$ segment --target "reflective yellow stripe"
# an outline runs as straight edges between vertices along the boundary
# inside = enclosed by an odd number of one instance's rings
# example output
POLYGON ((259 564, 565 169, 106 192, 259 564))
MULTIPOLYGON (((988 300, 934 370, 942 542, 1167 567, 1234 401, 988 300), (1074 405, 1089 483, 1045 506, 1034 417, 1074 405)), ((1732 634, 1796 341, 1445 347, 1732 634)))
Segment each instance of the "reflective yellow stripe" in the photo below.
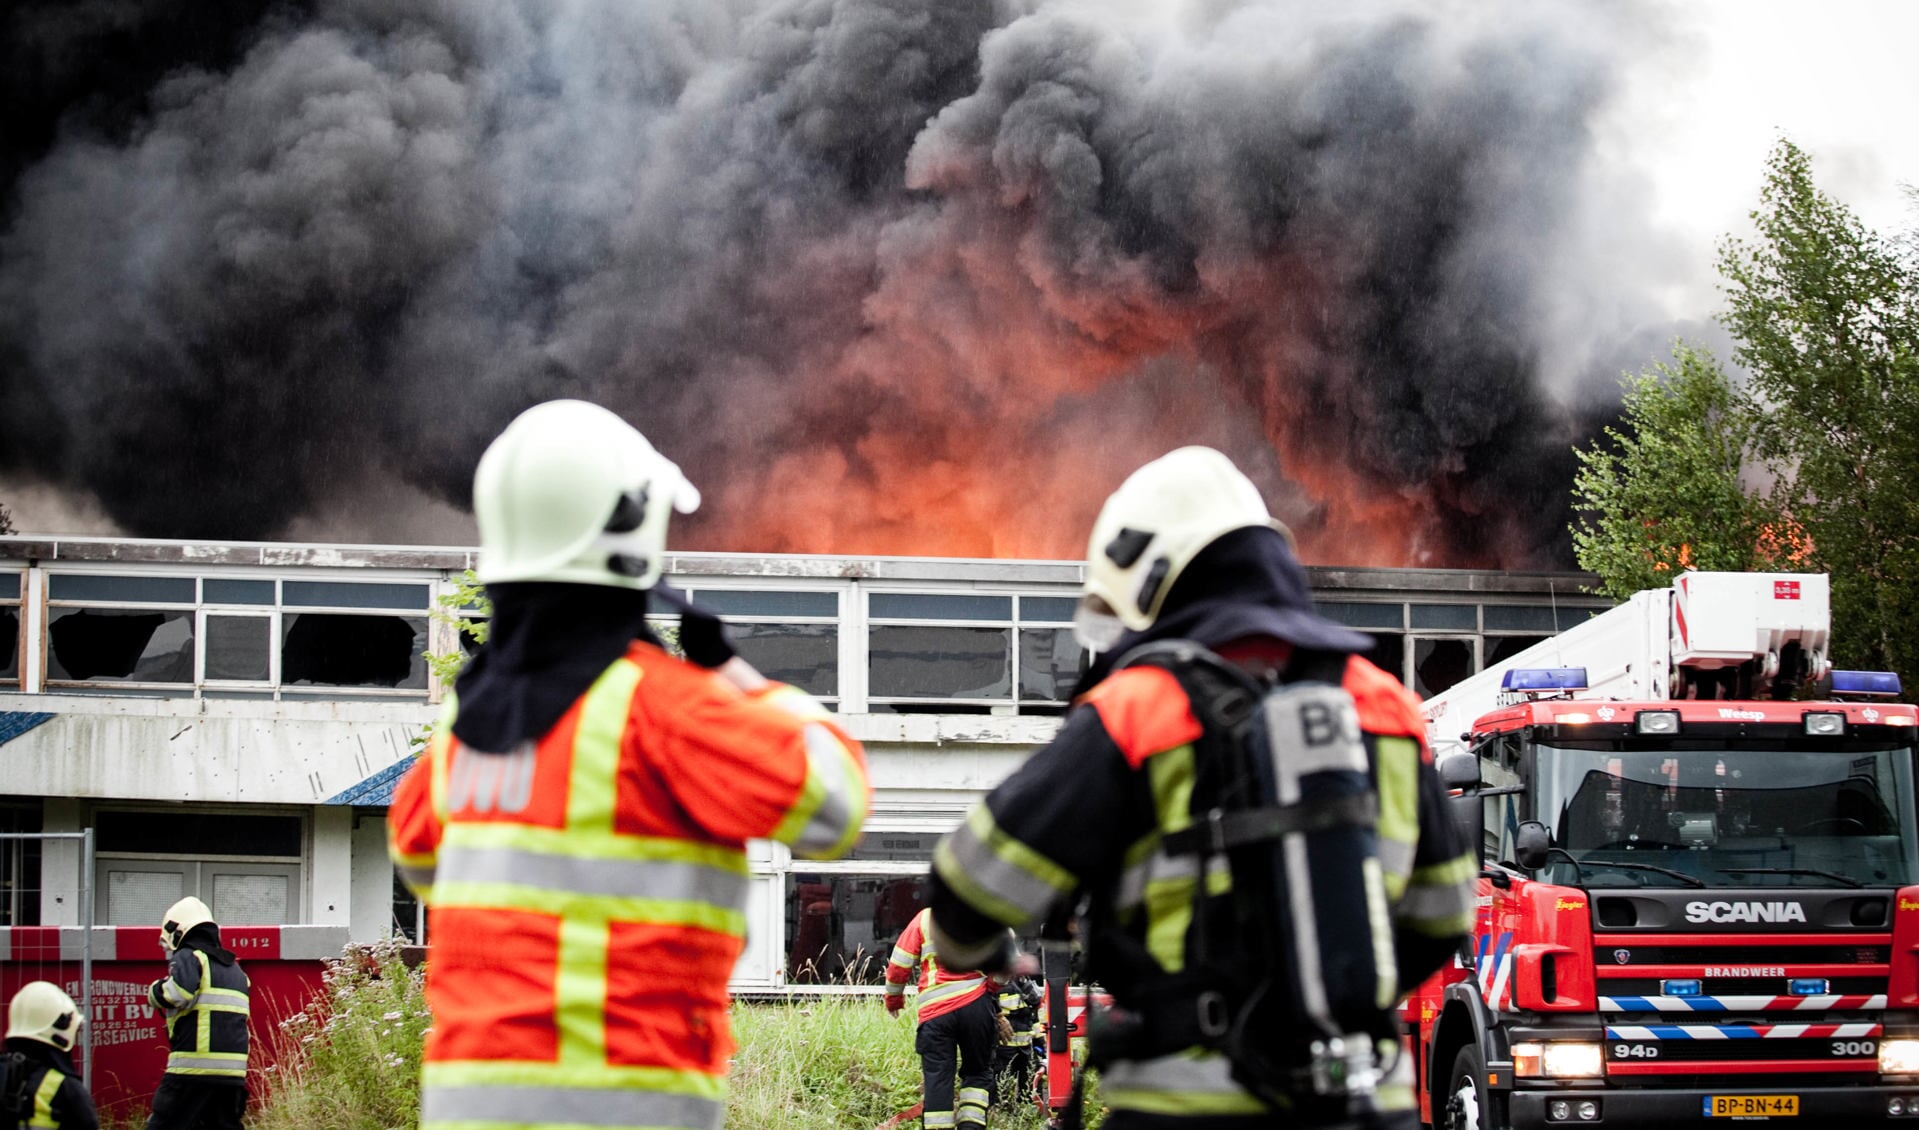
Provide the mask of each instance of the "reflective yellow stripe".
POLYGON ((34 1130, 45 1130, 59 1127, 52 1114, 52 1103, 65 1077, 62 1072, 49 1067, 34 1094, 32 1113, 26 1125, 34 1130))
MULTIPOLYGON (((1377 834, 1381 840, 1404 845, 1414 845, 1418 839, 1418 768, 1420 764, 1420 748, 1417 740, 1407 737, 1381 736, 1375 739, 1375 756, 1378 802, 1377 834)), ((1386 890, 1389 897, 1395 897, 1403 883, 1388 877, 1386 890)))
POLYGON ((425 755, 428 761, 431 807, 438 821, 444 825, 448 813, 446 801, 447 770, 453 738, 452 729, 457 713, 457 697, 449 687, 440 715, 436 721, 425 755))
POLYGON ((604 1004, 607 993, 607 953, 610 933, 605 923, 561 919, 560 928, 556 998, 556 1021, 559 1031, 559 1057, 561 1064, 588 1067, 604 1063, 605 1029, 604 1004))
MULTIPOLYGON (((1192 917, 1192 903, 1196 876, 1147 881, 1144 893, 1147 949, 1167 973, 1179 973, 1184 967, 1184 942, 1192 917)), ((1146 765, 1161 833, 1181 831, 1191 824, 1190 809, 1195 773, 1195 750, 1189 743, 1147 758, 1146 765)))
POLYGON ((585 695, 573 743, 566 816, 567 829, 570 834, 586 833, 609 836, 613 834, 619 764, 632 699, 643 674, 638 664, 624 657, 608 666, 585 695))

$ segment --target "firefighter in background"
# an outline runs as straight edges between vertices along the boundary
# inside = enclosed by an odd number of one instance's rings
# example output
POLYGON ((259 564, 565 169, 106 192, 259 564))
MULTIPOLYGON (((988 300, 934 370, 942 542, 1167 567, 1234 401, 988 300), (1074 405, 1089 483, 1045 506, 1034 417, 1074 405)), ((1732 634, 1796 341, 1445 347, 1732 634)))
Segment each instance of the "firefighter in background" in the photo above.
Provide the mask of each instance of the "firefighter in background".
POLYGON ((578 401, 552 401, 524 412, 489 446, 475 473, 474 502, 481 543, 477 573, 494 605, 489 637, 462 674, 422 758, 398 784, 389 814, 390 848, 400 872, 427 905, 432 946, 425 992, 435 1020, 422 1057, 422 1128, 594 1126, 713 1130, 721 1125, 730 1053, 727 981, 744 945, 748 839, 773 838, 809 860, 843 856, 861 832, 870 796, 863 753, 819 703, 797 688, 770 681, 733 653, 719 622, 661 584, 669 511, 692 512, 700 498, 678 469, 613 412, 578 401), (681 660, 665 651, 645 620, 654 599, 679 610, 681 660))
MULTIPOLYGON (((1181 684, 1165 667, 1116 667, 1117 659, 1148 641, 1183 639, 1203 644, 1249 673, 1279 675, 1293 659, 1318 661, 1352 695, 1377 797, 1376 840, 1401 992, 1447 961, 1470 928, 1475 868, 1444 810, 1444 796, 1424 743, 1419 703, 1394 679, 1355 654, 1372 641, 1317 615, 1286 529, 1272 520, 1256 488, 1217 450, 1185 447, 1139 469, 1106 501, 1090 539, 1087 581, 1076 628, 1082 643, 1096 654, 1059 735, 984 799, 935 853, 931 929, 944 960, 953 968, 1002 968, 1011 955, 1009 928, 1026 931, 1085 891, 1096 926, 1086 938, 1089 973, 1146 1024, 1193 1017, 1201 999, 1128 998, 1127 979, 1105 963, 1117 952, 1145 954, 1138 983, 1176 986, 1195 917, 1195 880, 1162 863, 1162 827, 1190 820, 1181 806, 1193 787, 1194 748, 1205 736, 1181 684)), ((1232 1063, 1196 1043, 1182 1053, 1120 1059, 1100 1076, 1109 1130, 1175 1127, 1239 1130, 1297 1125, 1300 1120, 1255 1096, 1232 1077, 1232 1063)), ((1372 1099, 1385 1124, 1410 1126, 1417 1117, 1405 1055, 1372 1099)))
POLYGON ((923 910, 910 922, 897 941, 886 970, 885 1007, 894 1016, 903 1010, 905 985, 918 970, 916 1053, 921 1057, 923 1084, 922 1127, 926 1130, 952 1130, 956 1127, 985 1128, 990 1104, 999 1015, 995 983, 982 973, 953 971, 942 967, 929 928, 930 910, 923 910))
POLYGON ((6 1065, 0 1098, 8 1109, 0 1117, 11 1117, 17 1126, 66 1130, 97 1130, 98 1122, 94 1105, 70 1056, 81 1026, 80 1009, 66 992, 46 981, 33 981, 23 986, 10 1001, 5 1039, 6 1065))
POLYGON ((167 910, 160 932, 162 946, 169 954, 167 976, 151 984, 148 1001, 167 1018, 170 1048, 166 1069, 154 1099, 146 1130, 241 1130, 248 1094, 246 1083, 249 1048, 249 980, 235 955, 223 946, 219 929, 206 905, 198 898, 186 897, 167 910))
POLYGON ((1036 1036, 1044 1045, 1039 1010, 1044 995, 1032 977, 1022 974, 997 987, 999 1042, 994 1054, 992 1077, 996 1103, 1003 1094, 1013 1105, 1030 1099, 1034 1067, 1036 1036))

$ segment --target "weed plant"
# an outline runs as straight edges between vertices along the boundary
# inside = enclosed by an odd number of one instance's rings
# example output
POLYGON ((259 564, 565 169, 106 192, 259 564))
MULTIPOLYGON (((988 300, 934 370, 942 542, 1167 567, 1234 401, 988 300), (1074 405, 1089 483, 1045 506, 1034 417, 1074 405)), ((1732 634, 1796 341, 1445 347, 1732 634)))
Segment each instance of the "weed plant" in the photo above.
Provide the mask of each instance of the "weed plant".
POLYGON ((260 1102, 249 1125, 255 1130, 410 1130, 418 1124, 420 1058, 424 1035, 431 1021, 424 1000, 423 968, 406 966, 397 941, 350 947, 341 958, 327 962, 322 992, 303 1011, 285 1019, 271 1036, 275 1052, 260 1102))

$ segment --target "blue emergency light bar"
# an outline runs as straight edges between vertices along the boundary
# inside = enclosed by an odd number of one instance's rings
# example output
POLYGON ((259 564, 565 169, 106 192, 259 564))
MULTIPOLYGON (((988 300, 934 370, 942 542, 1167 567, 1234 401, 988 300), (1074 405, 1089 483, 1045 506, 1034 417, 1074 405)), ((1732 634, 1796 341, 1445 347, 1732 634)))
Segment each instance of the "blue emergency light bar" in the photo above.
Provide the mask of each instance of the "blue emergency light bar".
POLYGON ((1819 978, 1794 978, 1789 983, 1789 994, 1799 996, 1821 996, 1829 994, 1830 984, 1829 979, 1819 978))
POLYGON ((1901 694, 1902 688, 1898 673, 1877 671, 1850 671, 1834 670, 1831 674, 1832 693, 1861 696, 1895 697, 1901 694))
POLYGON ((1563 667, 1559 668, 1517 668, 1507 671, 1502 680, 1501 688, 1506 691, 1521 692, 1564 691, 1587 689, 1588 684, 1586 667, 1563 667))
POLYGON ((1669 979, 1661 982, 1662 995, 1677 997, 1697 997, 1703 995, 1703 982, 1698 979, 1669 979))

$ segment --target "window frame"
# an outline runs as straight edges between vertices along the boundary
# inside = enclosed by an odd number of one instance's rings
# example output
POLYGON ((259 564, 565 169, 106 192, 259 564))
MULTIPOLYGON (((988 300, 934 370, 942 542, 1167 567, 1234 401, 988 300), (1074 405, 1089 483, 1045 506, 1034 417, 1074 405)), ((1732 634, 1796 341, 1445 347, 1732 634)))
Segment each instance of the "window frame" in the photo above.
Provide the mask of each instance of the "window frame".
MULTIPOLYGON (((259 697, 282 701, 309 701, 320 699, 432 701, 436 683, 428 669, 420 687, 371 687, 331 684, 285 684, 284 659, 289 617, 304 614, 387 617, 422 621, 423 650, 433 648, 434 600, 442 590, 442 579, 411 571, 387 569, 357 569, 349 578, 323 567, 204 569, 142 563, 137 571, 78 562, 43 565, 39 597, 39 639, 31 641, 44 648, 45 662, 39 686, 44 693, 85 695, 120 694, 166 698, 259 697), (193 630, 193 678, 186 682, 54 678, 51 630, 56 612, 84 609, 187 613, 193 630), (263 681, 209 678, 206 664, 208 616, 265 618, 269 626, 269 678, 263 681), (67 576, 185 580, 192 582, 192 603, 52 597, 53 579, 67 576), (287 581, 358 585, 404 585, 420 587, 424 594, 421 607, 286 604, 285 585, 287 581), (273 584, 271 603, 209 599, 206 581, 265 581, 273 584)), ((23 659, 28 616, 21 612, 23 659)), ((18 686, 16 680, 0 680, 2 686, 18 686)), ((409 661, 424 665, 424 660, 415 653, 409 661)))
POLYGON ((870 711, 873 705, 936 706, 942 704, 987 708, 992 715, 1016 715, 1024 713, 1056 713, 1063 710, 1070 700, 1029 697, 1022 690, 1021 633, 1026 630, 1070 630, 1072 621, 1030 616, 1024 598, 1078 598, 1079 589, 1061 587, 1041 588, 1001 585, 932 588, 907 582, 887 584, 867 584, 859 586, 865 597, 858 602, 862 616, 858 643, 863 654, 862 677, 868 688, 863 705, 870 711), (870 633, 877 627, 980 628, 1006 630, 1008 642, 1007 654, 1008 690, 1006 697, 877 695, 870 692, 873 658, 870 633), (1008 599, 1009 613, 1006 619, 961 619, 930 617, 874 616, 871 606, 874 595, 945 596, 980 596, 1008 599))

